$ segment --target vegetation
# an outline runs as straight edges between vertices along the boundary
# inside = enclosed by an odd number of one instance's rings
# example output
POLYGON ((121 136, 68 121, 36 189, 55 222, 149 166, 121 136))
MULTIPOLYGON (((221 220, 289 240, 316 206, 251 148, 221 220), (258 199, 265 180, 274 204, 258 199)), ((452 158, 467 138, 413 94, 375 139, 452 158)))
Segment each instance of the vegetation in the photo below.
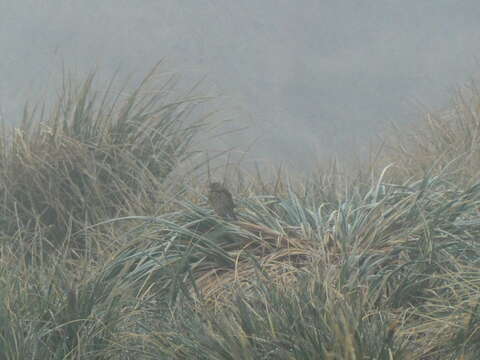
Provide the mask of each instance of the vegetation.
POLYGON ((23 122, 13 129, 3 126, 1 148, 0 359, 379 359, 477 359, 480 352, 480 185, 478 174, 480 170, 480 95, 470 90, 458 95, 452 112, 429 114, 410 132, 396 130, 373 161, 343 174, 336 165, 315 171, 306 180, 281 171, 269 182, 257 175, 241 176, 230 184, 237 200, 239 221, 228 222, 216 217, 206 202, 201 175, 180 168, 188 159, 198 166, 194 151, 194 139, 206 131, 205 122, 192 120, 191 111, 205 99, 189 96, 181 100, 171 98, 169 90, 152 92, 153 71, 135 91, 116 90, 114 81, 102 92, 96 90, 93 74, 80 85, 67 81, 53 110, 26 108, 23 122))

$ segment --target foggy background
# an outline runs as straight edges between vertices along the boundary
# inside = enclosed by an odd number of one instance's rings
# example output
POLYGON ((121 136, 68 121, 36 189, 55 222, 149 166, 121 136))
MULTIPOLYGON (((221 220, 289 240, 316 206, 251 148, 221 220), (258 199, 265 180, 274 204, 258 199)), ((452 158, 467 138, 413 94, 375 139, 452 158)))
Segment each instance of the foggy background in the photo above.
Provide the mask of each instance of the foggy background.
POLYGON ((244 148, 257 138, 251 157, 277 162, 282 161, 299 166, 307 166, 314 158, 324 158, 336 153, 347 155, 362 153, 369 142, 391 122, 403 123, 419 117, 419 102, 433 109, 448 105, 449 91, 467 81, 478 72, 480 49, 480 0, 413 0, 407 1, 297 0, 0 0, 0 112, 7 122, 18 121, 24 101, 48 92, 53 93, 59 84, 62 66, 79 74, 85 73, 95 67, 106 78, 119 69, 122 74, 145 74, 160 59, 166 60, 162 70, 178 72, 189 84, 204 78, 202 88, 206 94, 218 96, 219 118, 232 119, 231 126, 251 128, 225 142, 224 146, 241 144, 244 148))

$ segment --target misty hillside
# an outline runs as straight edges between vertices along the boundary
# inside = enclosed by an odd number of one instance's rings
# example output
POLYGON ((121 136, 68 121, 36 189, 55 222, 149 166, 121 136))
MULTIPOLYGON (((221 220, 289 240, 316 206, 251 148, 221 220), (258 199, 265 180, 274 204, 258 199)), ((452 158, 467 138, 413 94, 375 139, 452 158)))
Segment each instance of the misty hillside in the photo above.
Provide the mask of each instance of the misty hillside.
POLYGON ((230 119, 232 128, 248 128, 212 146, 212 150, 224 150, 234 146, 253 150, 250 159, 285 164, 299 171, 312 168, 311 164, 339 155, 349 161, 352 153, 367 154, 369 144, 392 123, 404 125, 416 120, 425 109, 446 107, 450 90, 470 80, 470 76, 478 73, 478 55, 480 51, 480 3, 476 0, 394 1, 360 2, 356 0, 303 0, 300 7, 297 2, 284 0, 182 0, 101 0, 64 1, 60 0, 1 0, 0 6, 0 119, 11 124, 21 120, 24 101, 43 101, 62 80, 64 68, 79 76, 95 68, 105 83, 116 73, 121 77, 129 73, 136 82, 161 58, 164 63, 162 78, 176 72, 187 90, 198 81, 202 81, 203 94, 218 98, 216 121, 230 119))
POLYGON ((169 81, 159 84, 155 69, 135 88, 121 88, 115 80, 109 84, 93 73, 78 81, 66 76, 52 106, 25 106, 20 124, 2 126, 1 146, 0 359, 448 359, 477 359, 480 352, 480 262, 480 214, 480 147, 480 95, 474 86, 452 94, 449 110, 424 114, 413 127, 393 129, 368 159, 348 168, 335 160, 313 169, 307 176, 286 168, 242 167, 242 162, 231 162, 229 152, 207 152, 203 145, 219 136, 205 109, 206 96, 177 96, 169 81), (219 217, 208 200, 208 182, 224 181, 236 204, 236 220, 219 217))

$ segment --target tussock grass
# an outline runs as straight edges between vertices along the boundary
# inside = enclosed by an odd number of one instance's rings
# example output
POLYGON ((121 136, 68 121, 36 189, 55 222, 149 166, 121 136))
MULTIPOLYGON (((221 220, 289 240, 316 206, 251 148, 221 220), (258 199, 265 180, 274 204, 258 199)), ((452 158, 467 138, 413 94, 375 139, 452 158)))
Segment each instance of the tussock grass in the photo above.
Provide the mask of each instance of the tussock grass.
POLYGON ((189 120, 188 113, 202 98, 173 101, 147 89, 152 73, 135 91, 114 91, 113 82, 100 97, 91 75, 80 86, 68 81, 53 111, 25 112, 24 121, 15 129, 3 128, 0 172, 2 179, 0 273, 0 359, 410 359, 478 359, 479 335, 480 184, 478 177, 476 138, 478 93, 458 98, 451 114, 429 115, 413 133, 396 133, 374 162, 348 174, 335 162, 303 179, 281 170, 268 181, 259 172, 228 174, 237 204, 238 221, 226 221, 217 217, 207 204, 204 185, 197 179, 177 176, 179 167, 194 154, 193 141, 204 129, 202 121, 189 120))
POLYGON ((0 175, 2 187, 2 216, 5 226, 4 231, 11 234, 20 229, 39 229, 48 233, 52 242, 61 243, 67 230, 77 233, 85 227, 109 218, 134 212, 151 213, 161 206, 160 186, 178 164, 190 157, 192 153, 189 147, 197 133, 202 129, 203 123, 189 118, 192 108, 205 99, 191 97, 171 100, 171 84, 162 84, 161 90, 153 89, 156 67, 136 88, 115 90, 116 85, 115 78, 102 92, 94 88, 95 74, 91 74, 81 83, 72 82, 67 78, 64 82, 61 94, 50 110, 38 107, 33 109, 26 106, 22 123, 17 127, 9 129, 4 126, 0 154, 0 175))
POLYGON ((480 126, 480 94, 475 84, 457 90, 452 99, 452 104, 448 109, 437 112, 426 112, 423 121, 408 129, 395 128, 385 140, 385 150, 381 156, 385 163, 395 163, 397 171, 391 173, 392 178, 422 177, 427 171, 435 173, 443 173, 445 178, 448 173, 450 181, 459 184, 469 184, 471 179, 477 177, 480 169, 480 150, 479 146, 480 126))

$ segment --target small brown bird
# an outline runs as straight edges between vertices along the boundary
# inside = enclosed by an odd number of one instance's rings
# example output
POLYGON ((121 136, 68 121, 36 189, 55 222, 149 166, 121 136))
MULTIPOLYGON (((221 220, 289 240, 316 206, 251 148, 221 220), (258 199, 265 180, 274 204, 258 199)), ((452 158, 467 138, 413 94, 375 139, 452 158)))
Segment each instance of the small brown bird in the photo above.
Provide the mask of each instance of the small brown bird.
POLYGON ((237 220, 237 218, 234 212, 235 205, 231 194, 223 185, 217 182, 214 182, 209 185, 209 190, 208 199, 211 205, 217 214, 218 215, 223 218, 237 220))

